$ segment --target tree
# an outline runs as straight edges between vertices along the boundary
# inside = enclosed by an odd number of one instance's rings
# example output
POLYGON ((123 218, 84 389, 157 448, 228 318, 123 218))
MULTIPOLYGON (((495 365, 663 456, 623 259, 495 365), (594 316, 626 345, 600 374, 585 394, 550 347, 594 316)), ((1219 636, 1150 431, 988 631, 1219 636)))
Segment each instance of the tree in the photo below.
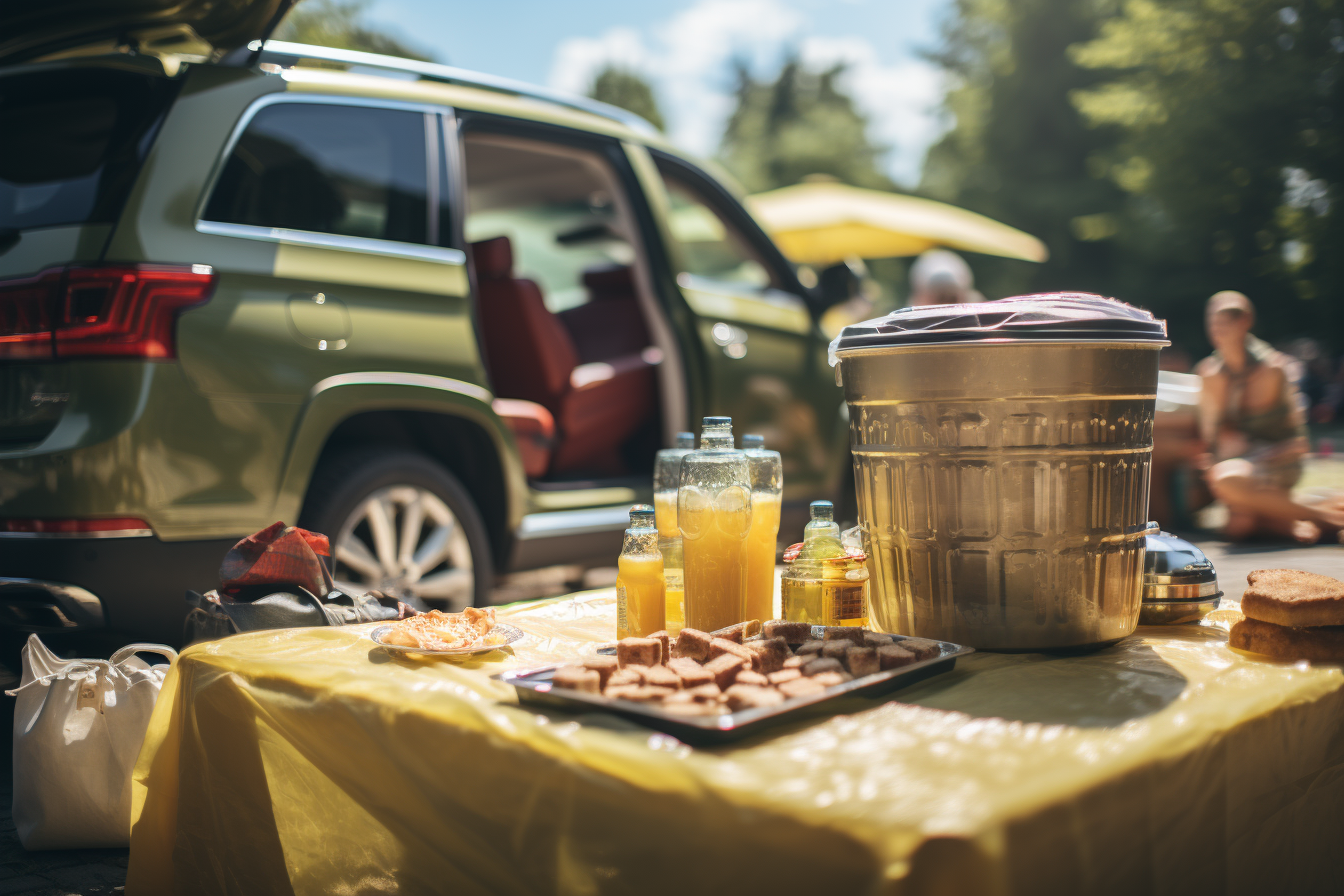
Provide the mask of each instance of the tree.
POLYGON ((436 61, 432 53, 411 47, 392 36, 361 20, 373 0, 300 0, 276 30, 275 39, 330 47, 363 51, 424 61, 436 61))
POLYGON ((630 70, 609 64, 596 77, 588 94, 590 98, 624 109, 642 117, 659 130, 664 130, 665 124, 650 84, 641 76, 630 70))
POLYGON ((810 72, 795 55, 787 59, 774 82, 757 81, 741 61, 735 65, 737 105, 727 124, 720 148, 720 159, 751 193, 799 183, 807 175, 822 174, 859 186, 891 189, 891 180, 878 168, 884 151, 867 138, 867 120, 838 85, 846 69, 841 64, 821 72, 810 72))
POLYGON ((1128 193, 1134 215, 1129 251, 1146 259, 1154 305, 1195 325, 1202 299, 1219 288, 1244 290, 1257 303, 1261 333, 1274 338, 1306 333, 1339 342, 1344 316, 1338 301, 1344 288, 1344 213, 1339 203, 1344 177, 1344 108, 1339 83, 1344 70, 1344 4, 1336 0, 1238 0, 1128 0, 1095 40, 1078 47, 1072 54, 1078 65, 1105 75, 1104 82, 1074 94, 1077 107, 1095 126, 1120 130, 1123 139, 1101 159, 1109 178, 1128 193))
POLYGON ((1093 38, 1110 4, 1097 0, 957 0, 939 51, 931 57, 945 68, 956 86, 947 93, 944 108, 954 125, 927 153, 920 192, 987 215, 1041 237, 1051 254, 1046 265, 981 257, 972 259, 979 289, 991 298, 1026 292, 1069 290, 1118 295, 1143 305, 1145 296, 1124 293, 1114 241, 1122 222, 1126 194, 1097 167, 1095 157, 1115 144, 1115 128, 1091 128, 1070 99, 1071 91, 1094 86, 1102 79, 1098 73, 1078 66, 1068 55, 1070 45, 1093 38))

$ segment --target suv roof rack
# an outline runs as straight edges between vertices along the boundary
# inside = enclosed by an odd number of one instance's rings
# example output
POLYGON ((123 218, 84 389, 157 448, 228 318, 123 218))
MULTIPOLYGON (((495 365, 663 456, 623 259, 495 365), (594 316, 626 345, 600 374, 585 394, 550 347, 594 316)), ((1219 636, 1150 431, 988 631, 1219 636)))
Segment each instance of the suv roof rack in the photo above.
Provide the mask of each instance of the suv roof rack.
POLYGON ((248 48, 251 52, 249 62, 278 62, 286 60, 310 59, 339 63, 354 67, 372 68, 392 72, 411 73, 428 80, 474 87, 541 100, 599 116, 617 122, 647 135, 656 135, 657 131, 646 119, 624 109, 594 100, 544 88, 507 78, 481 73, 446 65, 365 52, 272 40, 263 43, 254 41, 248 48))

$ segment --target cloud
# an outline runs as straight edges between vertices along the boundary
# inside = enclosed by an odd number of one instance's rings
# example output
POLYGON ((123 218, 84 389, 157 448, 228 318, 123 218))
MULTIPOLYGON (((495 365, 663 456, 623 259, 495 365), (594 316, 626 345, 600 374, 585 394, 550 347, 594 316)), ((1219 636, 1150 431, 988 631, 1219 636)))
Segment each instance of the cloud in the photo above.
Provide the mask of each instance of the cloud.
POLYGON ((549 82, 555 88, 584 93, 603 66, 613 63, 645 75, 653 85, 675 142, 706 157, 715 153, 724 122, 732 110, 731 62, 741 60, 757 72, 774 72, 786 50, 797 47, 806 63, 817 68, 842 61, 850 65, 844 83, 862 110, 870 116, 873 139, 891 148, 887 167, 894 178, 909 185, 917 181, 924 151, 942 130, 936 109, 944 88, 937 68, 913 57, 884 64, 875 46, 862 36, 834 37, 809 36, 810 22, 802 13, 778 0, 702 0, 644 32, 628 27, 614 27, 595 37, 579 36, 562 39, 555 52, 549 82))

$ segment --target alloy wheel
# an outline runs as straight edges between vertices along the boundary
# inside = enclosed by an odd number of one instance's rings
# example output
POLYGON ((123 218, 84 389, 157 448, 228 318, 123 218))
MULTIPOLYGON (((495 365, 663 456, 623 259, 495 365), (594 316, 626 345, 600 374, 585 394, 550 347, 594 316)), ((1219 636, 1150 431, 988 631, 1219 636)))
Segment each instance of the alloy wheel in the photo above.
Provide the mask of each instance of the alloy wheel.
POLYGON ((448 505, 430 490, 419 486, 398 485, 377 489, 356 507, 342 525, 333 545, 334 577, 338 588, 358 594, 375 588, 421 609, 436 608, 457 611, 471 604, 474 587, 474 571, 467 535, 448 505))

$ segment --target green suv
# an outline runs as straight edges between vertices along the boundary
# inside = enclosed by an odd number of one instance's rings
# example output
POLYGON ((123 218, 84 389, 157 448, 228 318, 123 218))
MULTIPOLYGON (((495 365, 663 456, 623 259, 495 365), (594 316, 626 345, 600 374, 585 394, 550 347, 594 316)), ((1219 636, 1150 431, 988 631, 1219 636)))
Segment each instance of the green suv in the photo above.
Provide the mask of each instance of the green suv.
POLYGON ((650 500, 653 454, 705 414, 731 414, 739 432, 761 432, 785 457, 785 538, 813 498, 837 495, 849 472, 844 403, 829 371, 817 319, 826 302, 807 287, 722 181, 675 150, 641 120, 614 108, 440 65, 262 40, 286 2, 161 4, 165 13, 111 23, 65 13, 90 4, 57 3, 0 26, 0 402, 0 626, 24 632, 99 630, 174 643, 180 636, 184 589, 212 587, 223 552, 239 538, 280 518, 331 536, 335 580, 445 607, 484 601, 497 573, 554 564, 607 564, 617 555, 630 502, 650 500))

